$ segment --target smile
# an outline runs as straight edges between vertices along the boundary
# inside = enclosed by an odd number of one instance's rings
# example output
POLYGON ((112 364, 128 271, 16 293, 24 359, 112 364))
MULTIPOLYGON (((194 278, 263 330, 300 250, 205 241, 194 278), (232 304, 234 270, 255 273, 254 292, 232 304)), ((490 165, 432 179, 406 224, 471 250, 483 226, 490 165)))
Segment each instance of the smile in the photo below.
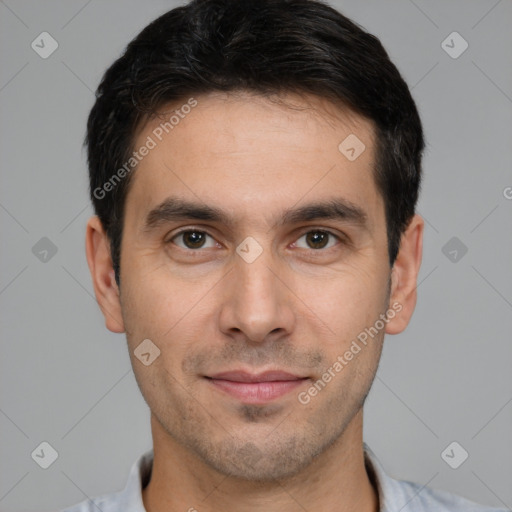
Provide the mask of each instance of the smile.
POLYGON ((245 403, 256 404, 263 404, 279 398, 291 392, 308 380, 310 380, 306 377, 302 377, 279 371, 274 371, 257 374, 250 374, 246 372, 238 371, 217 374, 211 377, 206 377, 209 382, 218 390, 231 396, 245 403))

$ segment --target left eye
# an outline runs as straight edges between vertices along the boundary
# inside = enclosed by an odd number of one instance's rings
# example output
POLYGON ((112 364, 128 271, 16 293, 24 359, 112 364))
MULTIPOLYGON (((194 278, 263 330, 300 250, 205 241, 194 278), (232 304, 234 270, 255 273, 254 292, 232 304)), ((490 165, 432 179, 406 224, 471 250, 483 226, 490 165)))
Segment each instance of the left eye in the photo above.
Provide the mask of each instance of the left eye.
POLYGON ((306 243, 306 246, 300 246, 299 241, 294 244, 295 245, 302 248, 315 250, 329 248, 337 244, 332 243, 329 246, 330 240, 334 242, 340 239, 335 235, 327 231, 318 230, 314 230, 308 232, 301 236, 298 240, 305 239, 306 243))

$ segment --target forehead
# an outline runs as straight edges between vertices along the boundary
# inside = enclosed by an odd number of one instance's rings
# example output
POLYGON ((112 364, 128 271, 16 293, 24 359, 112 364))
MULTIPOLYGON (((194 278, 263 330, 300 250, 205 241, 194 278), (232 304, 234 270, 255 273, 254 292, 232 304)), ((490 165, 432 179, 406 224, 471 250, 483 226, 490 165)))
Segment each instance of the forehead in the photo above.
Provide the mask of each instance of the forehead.
POLYGON ((126 212, 133 205, 141 215, 171 195, 202 202, 221 208, 240 218, 244 216, 255 221, 254 215, 274 215, 303 201, 308 202, 336 194, 354 205, 363 206, 370 219, 383 214, 382 202, 374 184, 374 130, 371 122, 348 110, 338 108, 326 100, 311 96, 288 95, 270 99, 247 93, 211 93, 188 98, 160 109, 161 115, 150 120, 140 127, 134 146, 135 151, 145 146, 151 146, 135 169, 127 201, 126 212))

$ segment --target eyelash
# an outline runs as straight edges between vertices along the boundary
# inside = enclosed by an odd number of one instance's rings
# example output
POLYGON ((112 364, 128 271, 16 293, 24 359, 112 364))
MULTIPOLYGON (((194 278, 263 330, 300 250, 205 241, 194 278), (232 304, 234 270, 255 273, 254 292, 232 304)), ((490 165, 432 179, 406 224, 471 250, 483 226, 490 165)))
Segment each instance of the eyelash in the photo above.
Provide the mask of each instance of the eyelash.
MULTIPOLYGON (((334 233, 326 229, 322 228, 312 228, 314 229, 309 229, 301 234, 297 239, 298 240, 306 235, 310 233, 323 233, 328 235, 336 239, 340 243, 347 243, 347 240, 341 236, 334 233)), ((169 239, 164 243, 168 244, 173 243, 173 240, 186 233, 194 232, 204 234, 210 237, 215 240, 215 237, 214 237, 206 231, 199 229, 192 228, 188 227, 177 232, 169 239)), ((325 252, 335 248, 337 246, 333 246, 326 249, 311 249, 298 248, 304 250, 308 250, 314 253, 325 252)), ((178 248, 186 252, 193 253, 201 252, 200 251, 202 248, 195 249, 185 248, 178 246, 178 248)))

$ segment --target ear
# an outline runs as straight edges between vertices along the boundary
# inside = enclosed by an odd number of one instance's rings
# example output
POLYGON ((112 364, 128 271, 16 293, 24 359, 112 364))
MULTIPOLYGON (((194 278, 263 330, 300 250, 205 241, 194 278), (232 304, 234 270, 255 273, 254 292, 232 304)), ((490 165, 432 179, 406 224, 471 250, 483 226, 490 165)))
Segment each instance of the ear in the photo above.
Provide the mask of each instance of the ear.
POLYGON ((390 306, 397 303, 395 309, 397 313, 394 318, 390 319, 386 326, 386 334, 397 334, 403 331, 407 326, 415 308, 417 297, 417 279, 422 259, 424 220, 416 214, 411 220, 406 230, 402 235, 401 240, 400 249, 392 269, 391 280, 390 306))
POLYGON ((93 282, 96 299, 105 318, 105 326, 111 331, 117 333, 122 333, 125 331, 121 311, 121 306, 118 287, 115 279, 113 266, 111 257, 109 240, 98 217, 94 216, 89 219, 86 230, 86 253, 88 264, 93 282))

